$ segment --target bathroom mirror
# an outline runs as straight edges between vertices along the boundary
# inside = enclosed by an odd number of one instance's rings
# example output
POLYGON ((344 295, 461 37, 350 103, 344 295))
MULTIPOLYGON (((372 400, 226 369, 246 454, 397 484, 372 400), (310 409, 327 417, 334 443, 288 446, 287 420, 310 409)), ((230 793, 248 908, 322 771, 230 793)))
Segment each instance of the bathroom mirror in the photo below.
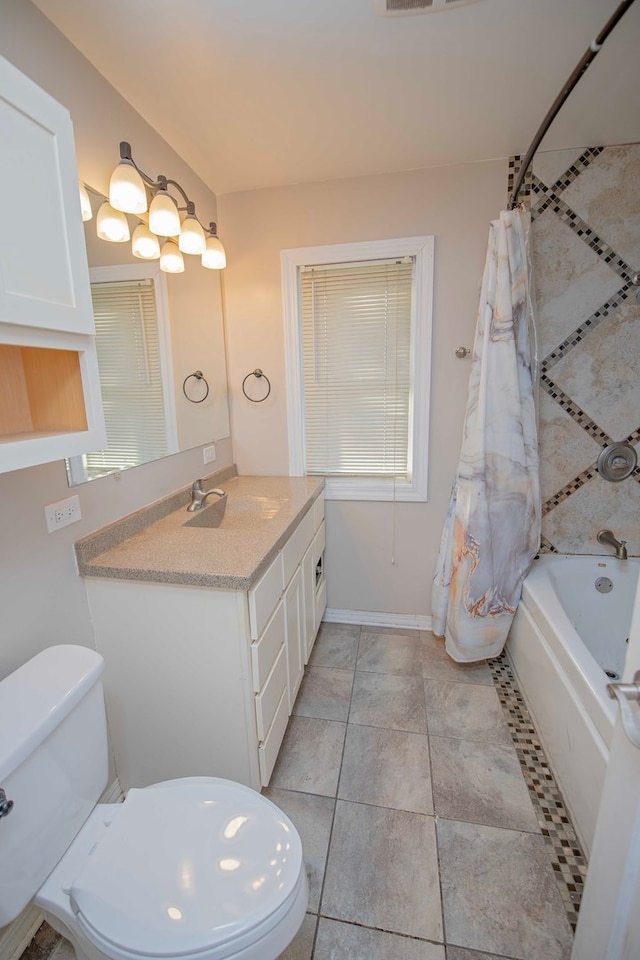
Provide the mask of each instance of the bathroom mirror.
MULTIPOLYGON (((132 255, 130 242, 116 243, 101 240, 96 233, 96 214, 105 197, 90 188, 88 192, 94 216, 84 224, 96 319, 98 356, 108 436, 117 437, 106 450, 67 460, 68 485, 72 486, 226 437, 230 434, 223 322, 219 272, 203 268, 198 257, 185 256, 185 273, 168 275, 160 271, 158 261, 144 261, 132 255)), ((134 217, 129 217, 131 233, 139 221, 134 217)))

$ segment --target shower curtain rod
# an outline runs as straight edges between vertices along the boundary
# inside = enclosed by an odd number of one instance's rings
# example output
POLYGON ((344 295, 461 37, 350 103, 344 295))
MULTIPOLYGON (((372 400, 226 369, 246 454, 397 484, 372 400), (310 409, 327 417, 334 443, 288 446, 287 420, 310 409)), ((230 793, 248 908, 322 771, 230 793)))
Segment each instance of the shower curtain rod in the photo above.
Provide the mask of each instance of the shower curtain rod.
POLYGON ((514 209, 517 204, 517 198, 532 160, 541 142, 559 111, 570 94, 602 47, 606 39, 622 17, 633 4, 635 0, 623 0, 596 38, 591 43, 589 47, 559 93, 539 128, 524 158, 508 204, 510 210, 514 209))

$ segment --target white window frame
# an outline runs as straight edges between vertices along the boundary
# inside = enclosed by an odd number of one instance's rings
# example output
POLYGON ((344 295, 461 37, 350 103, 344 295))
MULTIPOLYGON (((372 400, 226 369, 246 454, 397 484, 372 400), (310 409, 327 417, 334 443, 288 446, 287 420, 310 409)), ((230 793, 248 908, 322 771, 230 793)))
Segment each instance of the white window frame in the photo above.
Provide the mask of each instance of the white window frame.
POLYGON ((289 452, 289 473, 294 476, 304 476, 304 407, 302 365, 302 344, 299 287, 299 271, 301 267, 336 263, 411 257, 416 258, 412 295, 411 351, 412 373, 411 417, 409 442, 410 478, 406 481, 390 478, 326 478, 325 498, 340 500, 368 500, 426 501, 428 492, 428 447, 434 259, 434 236, 422 236, 281 250, 281 273, 282 279, 289 452))

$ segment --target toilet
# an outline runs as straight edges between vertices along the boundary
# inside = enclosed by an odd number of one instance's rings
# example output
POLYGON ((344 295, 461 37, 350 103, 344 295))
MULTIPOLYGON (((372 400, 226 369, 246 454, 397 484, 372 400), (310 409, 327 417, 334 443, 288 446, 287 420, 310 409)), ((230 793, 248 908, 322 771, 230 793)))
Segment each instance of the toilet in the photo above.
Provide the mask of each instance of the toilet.
POLYGON ((123 804, 98 804, 108 778, 107 729, 102 687, 103 660, 95 651, 75 645, 58 645, 45 650, 0 682, 0 785, 12 805, 0 803, 0 928, 13 920, 30 901, 38 906, 51 926, 71 942, 79 960, 172 960, 275 960, 292 940, 303 921, 308 901, 308 888, 299 835, 288 817, 266 798, 246 786, 219 778, 197 777, 168 781, 129 791, 123 804))

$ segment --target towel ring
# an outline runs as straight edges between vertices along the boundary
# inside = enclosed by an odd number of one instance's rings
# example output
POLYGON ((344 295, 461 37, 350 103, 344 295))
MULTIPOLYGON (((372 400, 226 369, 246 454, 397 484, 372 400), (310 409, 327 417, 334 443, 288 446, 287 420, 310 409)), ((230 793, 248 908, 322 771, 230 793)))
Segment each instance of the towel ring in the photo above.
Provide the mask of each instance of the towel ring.
POLYGON ((261 369, 257 368, 245 376, 242 383, 242 390, 246 398, 252 402, 256 403, 263 402, 270 395, 271 389, 271 385, 268 378, 261 369), (252 376, 259 380, 263 378, 267 384, 267 391, 264 396, 258 399, 253 398, 247 394, 245 387, 246 381, 252 376))
POLYGON ((188 401, 194 403, 202 403, 209 396, 209 385, 201 370, 196 370, 195 372, 187 376, 183 382, 183 392, 188 401), (199 399, 194 399, 187 394, 187 384, 192 378, 198 381, 203 381, 206 388, 204 396, 199 399))

